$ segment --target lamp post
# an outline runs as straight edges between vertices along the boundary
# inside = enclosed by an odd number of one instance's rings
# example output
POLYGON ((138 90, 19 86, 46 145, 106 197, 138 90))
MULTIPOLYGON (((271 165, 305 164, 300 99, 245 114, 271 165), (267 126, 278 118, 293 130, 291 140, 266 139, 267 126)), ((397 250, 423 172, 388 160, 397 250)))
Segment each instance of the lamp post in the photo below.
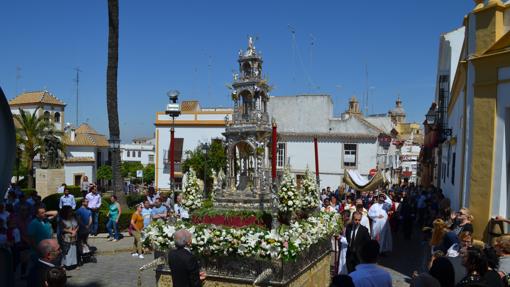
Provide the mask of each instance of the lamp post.
POLYGON ((209 144, 208 143, 204 143, 202 146, 202 152, 203 152, 205 157, 204 164, 204 199, 208 198, 207 197, 207 159, 208 152, 210 148, 209 144))
POLYGON ((179 116, 181 112, 180 106, 177 102, 180 92, 176 90, 172 90, 166 93, 169 98, 169 104, 167 105, 165 113, 171 117, 172 117, 172 124, 170 132, 170 149, 169 153, 170 173, 170 189, 174 192, 175 184, 175 157, 174 159, 175 147, 174 131, 175 123, 175 118, 179 116))

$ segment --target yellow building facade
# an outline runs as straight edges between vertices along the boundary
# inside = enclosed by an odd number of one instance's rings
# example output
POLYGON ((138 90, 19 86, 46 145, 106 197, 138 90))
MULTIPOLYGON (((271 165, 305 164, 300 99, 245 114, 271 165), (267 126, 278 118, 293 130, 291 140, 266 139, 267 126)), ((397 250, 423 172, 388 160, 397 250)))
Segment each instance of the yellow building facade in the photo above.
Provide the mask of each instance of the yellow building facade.
POLYGON ((451 161, 449 152, 444 172, 459 177, 451 179, 451 184, 456 184, 454 189, 444 192, 447 196, 451 194, 456 201, 451 205, 470 208, 474 218, 475 237, 484 239, 488 233, 488 224, 491 218, 497 215, 510 216, 510 188, 508 179, 510 170, 510 21, 510 2, 504 3, 500 0, 477 0, 475 8, 464 19, 465 35, 461 53, 452 81, 447 107, 447 127, 454 132, 443 144, 443 155, 446 147, 457 152, 451 161))

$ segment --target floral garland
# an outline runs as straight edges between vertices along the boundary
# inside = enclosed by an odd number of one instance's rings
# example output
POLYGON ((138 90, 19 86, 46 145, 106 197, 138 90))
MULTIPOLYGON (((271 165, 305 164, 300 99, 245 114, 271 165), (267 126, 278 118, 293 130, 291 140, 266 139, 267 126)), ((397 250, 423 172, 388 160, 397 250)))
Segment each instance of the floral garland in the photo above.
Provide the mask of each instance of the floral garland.
POLYGON ((301 208, 306 209, 314 209, 318 207, 319 205, 319 200, 316 181, 315 177, 310 173, 308 169, 307 169, 305 173, 305 175, 302 182, 302 193, 301 208))
POLYGON ((303 220, 292 224, 286 228, 267 230, 255 227, 240 228, 231 228, 212 225, 194 225, 181 221, 172 226, 160 221, 153 222, 143 230, 142 239, 144 245, 163 251, 174 247, 173 235, 175 231, 184 228, 193 233, 192 249, 203 256, 216 255, 233 256, 254 257, 290 260, 296 258, 299 253, 306 250, 313 244, 317 243, 322 239, 327 239, 340 231, 339 217, 338 213, 326 213, 322 212, 303 220))
POLYGON ((301 198, 300 194, 297 190, 295 182, 293 177, 288 169, 286 169, 283 175, 280 187, 277 193, 278 199, 278 207, 279 211, 283 213, 287 213, 295 211, 299 209, 300 207, 301 198))
POLYGON ((199 209, 202 205, 203 200, 202 195, 196 174, 194 170, 190 169, 187 175, 187 179, 183 191, 183 200, 182 202, 184 206, 190 210, 199 209))

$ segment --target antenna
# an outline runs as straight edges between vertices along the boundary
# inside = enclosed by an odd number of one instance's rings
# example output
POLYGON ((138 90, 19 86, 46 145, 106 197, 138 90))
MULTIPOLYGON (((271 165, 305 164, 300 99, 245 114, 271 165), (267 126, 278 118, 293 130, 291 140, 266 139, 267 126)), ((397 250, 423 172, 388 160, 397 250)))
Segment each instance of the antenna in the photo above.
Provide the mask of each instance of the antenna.
POLYGON ((294 28, 289 24, 288 23, 288 28, 291 34, 292 42, 291 41, 292 53, 292 78, 295 85, 296 79, 296 38, 295 34, 296 32, 294 28))
POLYGON ((21 73, 22 68, 19 66, 17 66, 16 69, 16 87, 15 85, 16 91, 16 95, 18 95, 19 81, 22 78, 21 73))
POLYGON ((309 51, 310 53, 309 58, 310 56, 309 62, 310 60, 309 66, 310 64, 310 69, 312 69, 313 57, 313 48, 315 44, 315 40, 316 40, 314 36, 312 35, 314 34, 309 34, 310 40, 310 49, 309 51))
POLYGON ((208 56, 208 97, 210 100, 211 96, 211 85, 212 67, 212 56, 207 54, 208 56))
POLYGON ((76 67, 75 69, 76 73, 76 78, 74 79, 76 84, 76 120, 75 125, 78 126, 79 122, 79 74, 83 71, 78 68, 80 67, 76 67))
POLYGON ((364 105, 365 113, 365 115, 368 115, 368 109, 369 103, 368 105, 369 98, 369 94, 368 77, 368 66, 369 65, 365 64, 365 89, 366 87, 365 93, 365 97, 366 97, 364 105))
POLYGON ((316 85, 312 79, 305 66, 298 47, 297 45, 296 38, 296 32, 294 28, 289 24, 288 25, 289 31, 291 32, 292 38, 293 54, 293 58, 294 60, 297 54, 297 56, 298 60, 304 75, 307 81, 307 83, 311 90, 315 89, 320 90, 320 86, 316 85))

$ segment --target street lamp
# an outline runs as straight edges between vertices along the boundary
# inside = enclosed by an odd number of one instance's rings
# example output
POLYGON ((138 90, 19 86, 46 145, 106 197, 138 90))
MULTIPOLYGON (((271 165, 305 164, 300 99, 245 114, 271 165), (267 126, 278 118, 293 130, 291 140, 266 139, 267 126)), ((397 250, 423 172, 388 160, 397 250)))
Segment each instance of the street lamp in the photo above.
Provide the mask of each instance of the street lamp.
POLYGON ((175 121, 175 117, 179 116, 181 112, 180 106, 177 102, 180 92, 176 90, 172 90, 166 93, 169 98, 169 102, 166 108, 165 114, 169 115, 172 119, 172 124, 170 132, 171 133, 170 142, 169 163, 170 161, 170 186, 172 191, 174 191, 175 175, 175 161, 174 156, 175 146, 174 133, 175 121))
POLYGON ((437 116, 435 111, 431 109, 429 109, 428 113, 426 115, 426 121, 428 125, 434 125, 436 121, 437 116))
POLYGON ((210 147, 208 143, 204 143, 201 148, 203 153, 204 153, 205 158, 204 163, 204 198, 207 198, 207 160, 208 150, 209 152, 210 147))

